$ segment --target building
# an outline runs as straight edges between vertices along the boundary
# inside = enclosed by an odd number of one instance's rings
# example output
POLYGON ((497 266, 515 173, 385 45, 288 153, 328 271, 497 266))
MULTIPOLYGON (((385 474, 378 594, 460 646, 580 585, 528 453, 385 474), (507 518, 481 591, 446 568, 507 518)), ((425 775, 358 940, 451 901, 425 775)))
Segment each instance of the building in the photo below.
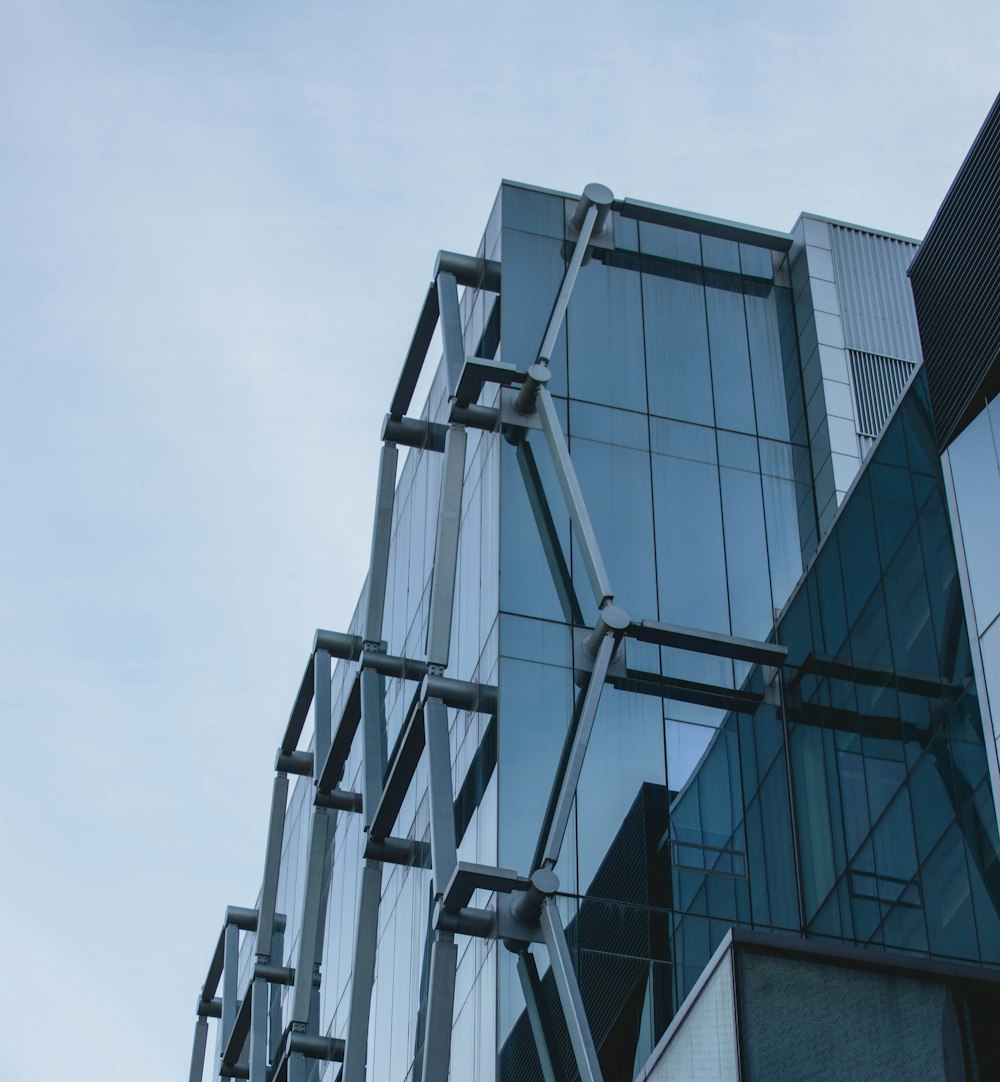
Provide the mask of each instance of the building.
MULTIPOLYGON (((975 341, 984 360, 946 416, 937 407, 949 340, 945 329, 924 363, 907 273, 917 242, 804 213, 787 235, 624 198, 594 184, 576 197, 504 182, 475 257, 440 252, 384 426, 369 579, 347 631, 318 631, 278 752, 260 895, 252 908, 229 908, 199 1001, 191 1076, 404 1082, 515 1080, 730 1078, 988 1078, 998 1071, 989 1032, 1000 994, 1000 900, 996 741, 985 709, 997 585, 960 478, 991 430, 988 379, 996 375, 996 321, 975 341), (411 417, 413 391, 437 326, 444 352, 425 408, 411 417)), ((914 291, 934 296, 954 254, 947 203, 914 266, 914 291)), ((951 194, 977 191, 977 150, 996 165, 996 109, 951 194)), ((923 305, 921 331, 945 316, 923 305)))

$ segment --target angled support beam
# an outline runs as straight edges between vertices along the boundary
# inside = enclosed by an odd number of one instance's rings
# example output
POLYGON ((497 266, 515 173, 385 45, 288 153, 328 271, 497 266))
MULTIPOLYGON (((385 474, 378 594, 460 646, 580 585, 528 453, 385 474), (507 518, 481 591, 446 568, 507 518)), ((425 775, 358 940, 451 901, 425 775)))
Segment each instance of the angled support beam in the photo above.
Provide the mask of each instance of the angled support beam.
POLYGON ((777 668, 781 668, 787 662, 788 648, 779 644, 768 643, 717 633, 647 620, 629 624, 627 632, 628 637, 641 641, 688 651, 724 657, 777 668))
POLYGON ((375 841, 381 842, 387 838, 396 819, 425 745, 425 732, 422 708, 418 702, 410 713, 392 759, 388 766, 382 791, 369 825, 369 837, 375 841))
POLYGON ((355 677, 347 696, 341 716, 335 728, 326 760, 320 771, 317 786, 318 792, 332 792, 341 780, 345 766, 361 717, 360 672, 355 677))
POLYGON ((543 1076, 544 1082, 562 1082, 557 1066, 559 1062, 551 1025, 542 997, 541 984, 536 964, 531 953, 527 949, 518 954, 517 970, 525 1002, 527 1015, 535 1041, 543 1076))
POLYGON ((435 931, 431 949, 427 1005, 425 1021, 421 1082, 448 1082, 450 1063, 451 1041, 457 962, 457 947, 451 934, 435 931))
POLYGON ((331 743, 332 692, 331 688, 332 670, 331 656, 325 649, 317 649, 314 654, 314 692, 313 713, 314 717, 313 760, 313 779, 317 780, 328 755, 331 743))
POLYGON ((537 407, 546 441, 577 540, 598 608, 602 608, 613 599, 613 592, 579 483, 550 393, 545 386, 540 386, 537 397, 537 407))
POLYGON ((458 291, 458 283, 456 277, 448 271, 441 271, 436 277, 441 335, 449 396, 455 393, 465 362, 464 340, 462 330, 458 291))
POLYGON ((207 1048, 208 1030, 207 1018, 199 1017, 196 1022, 189 1073, 189 1082, 202 1082, 207 1048))
POLYGON ((366 644, 378 644, 381 639, 388 569, 398 454, 395 444, 385 442, 381 451, 376 494, 368 579, 368 588, 365 612, 363 638, 366 644))
POLYGON ((240 1003, 231 1032, 222 1052, 222 1066, 229 1067, 239 1063, 251 1028, 252 998, 254 983, 252 980, 246 994, 240 1003))
POLYGON ((609 633, 604 636, 597 651, 592 672, 584 696, 578 720, 572 735, 564 768, 557 776, 553 792, 555 797, 547 827, 543 826, 544 843, 536 853, 536 863, 539 868, 552 869, 557 862, 563 842, 606 676, 616 645, 615 635, 609 633))
POLYGON ((291 756, 296 750, 299 738, 302 732, 307 714, 312 702, 314 687, 314 661, 312 653, 306 665, 281 743, 280 750, 281 754, 291 756))
POLYGON ((409 408, 437 323, 439 312, 436 284, 432 282, 428 288, 389 409, 390 415, 395 418, 402 418, 409 408))
POLYGON ((364 669, 360 675, 361 729, 362 735, 362 809, 365 827, 370 826, 383 785, 387 762, 387 740, 384 697, 385 693, 384 678, 373 669, 364 669))
POLYGON ((457 866, 457 849, 447 708, 440 700, 430 699, 424 705, 423 711, 428 762, 428 776, 430 831, 434 893, 442 896, 457 866))
POLYGON ((289 1020, 293 1025, 307 1026, 310 1021, 315 975, 319 966, 322 941, 320 928, 324 910, 327 854, 337 813, 313 806, 311 817, 311 828, 301 912, 299 939, 292 1004, 289 1020))
POLYGON ((454 424, 449 430, 444 454, 429 610, 426 655, 427 664, 446 669, 449 662, 452 618, 457 564, 467 439, 466 429, 454 424))
POLYGON ((544 365, 549 364, 562 326, 572 293, 598 218, 598 206, 592 205, 585 210, 583 219, 579 226, 580 232, 568 265, 538 353, 537 362, 544 365))
POLYGON ((574 1054, 582 1082, 603 1082, 602 1074, 567 943, 555 900, 551 898, 541 907, 540 924, 548 953, 553 977, 565 1017, 574 1054))
POLYGON ((342 1082, 364 1082, 365 1076, 372 992, 375 981, 378 923, 382 878, 382 865, 380 861, 366 859, 361 876, 351 989, 342 1082))

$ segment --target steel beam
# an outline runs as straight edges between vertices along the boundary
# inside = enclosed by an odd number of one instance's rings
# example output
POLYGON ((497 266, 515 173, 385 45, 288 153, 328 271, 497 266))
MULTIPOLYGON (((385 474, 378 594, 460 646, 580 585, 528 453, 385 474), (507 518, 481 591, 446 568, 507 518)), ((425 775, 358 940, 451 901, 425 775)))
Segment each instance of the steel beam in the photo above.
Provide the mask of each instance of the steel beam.
MULTIPOLYGON (((482 391, 484 384, 491 383, 506 387, 522 383, 525 379, 525 374, 514 365, 505 362, 479 357, 466 357, 461 374, 453 395, 457 405, 472 410, 482 391)), ((481 412, 481 416, 485 421, 489 415, 481 412)), ((457 418, 452 417, 453 424, 457 418)))
POLYGON ((423 711, 428 762, 428 778, 430 833, 434 889, 435 895, 442 896, 457 866, 457 849, 448 720, 448 710, 440 700, 430 699, 424 705, 423 711))
POLYGON ((391 415, 387 415, 383 424, 381 435, 383 441, 428 451, 443 452, 448 429, 447 425, 412 417, 393 418, 391 415))
POLYGON ((613 599, 613 592, 568 448, 551 396, 546 387, 542 386, 538 389, 537 406, 544 433, 576 537, 579 544, 583 560, 599 609, 613 599))
POLYGON ((444 455, 429 609, 426 654, 427 663, 446 669, 449 661, 463 491, 467 438, 466 429, 453 425, 449 430, 444 455))
POLYGON ((434 270, 435 279, 442 273, 448 273, 454 275, 460 285, 475 289, 482 289, 497 293, 501 292, 501 265, 498 261, 489 260, 479 256, 471 256, 443 250, 438 253, 434 270))
POLYGON ((381 641, 389 558, 396 477, 398 461, 398 450, 393 443, 384 443, 381 451, 377 485, 368 577, 368 587, 365 612, 363 638, 366 643, 372 644, 381 641))
POLYGON ((565 1017, 574 1054, 582 1082, 604 1082, 586 1014, 555 899, 550 899, 542 907, 540 921, 542 932, 548 951, 551 969, 565 1017))
POLYGON ((537 967, 533 957, 528 950, 524 950, 517 956, 517 969, 526 1007, 526 1012, 534 1037, 543 1076, 544 1082, 562 1082, 557 1066, 559 1062, 550 1021, 545 1010, 537 967))
POLYGON ((580 226, 580 234, 577 240, 563 279, 537 358, 538 363, 548 366, 564 319, 572 292, 598 217, 598 208, 593 205, 586 210, 584 218, 580 226))
POLYGON ((455 393, 465 362, 465 353, 458 293, 458 283, 456 277, 450 272, 442 271, 435 276, 438 294, 439 318, 444 361, 449 395, 455 393))
POLYGON ((556 780, 556 798, 538 863, 541 868, 552 868, 557 863, 570 815, 606 676, 616 644, 613 634, 606 634, 599 646, 581 708, 564 768, 556 780))
POLYGON ((330 792, 337 786, 341 779, 361 717, 360 673, 356 673, 350 689, 340 718, 334 731, 328 755, 319 775, 317 787, 321 792, 330 792))
POLYGON ((387 769, 384 786, 369 825, 369 837, 377 842, 387 838, 397 817, 424 748, 426 737, 421 707, 419 702, 410 713, 393 757, 387 769))
POLYGON ((780 669, 787 662, 788 648, 779 644, 763 642, 707 631, 648 620, 630 624, 627 633, 628 637, 641 641, 688 651, 733 659, 780 669))
POLYGON ((439 312, 436 285, 432 282, 428 288, 390 406, 390 415, 395 418, 402 418, 409 408, 437 323, 439 312))
POLYGON ((189 1073, 189 1082, 202 1082, 207 1048, 208 1030, 208 1023, 205 1018, 199 1017, 196 1022, 189 1073))
POLYGON ((336 820, 336 812, 313 806, 311 815, 312 819, 299 929, 299 939, 292 1004, 289 1022, 306 1026, 310 1021, 313 992, 313 978, 320 961, 321 932, 320 925, 323 915, 324 886, 326 857, 336 820))
POLYGON ((222 975, 222 1011, 220 1024, 221 1032, 221 1043, 220 1066, 234 1028, 238 1011, 239 929, 236 924, 227 922, 223 931, 224 959, 222 975))
POLYGON ((360 679, 362 750, 362 809, 365 827, 369 826, 382 790, 387 761, 387 741, 384 696, 385 692, 384 679, 373 669, 361 671, 360 679))
POLYGON ((375 981, 378 922, 382 876, 382 865, 380 861, 366 860, 362 871, 348 1019, 342 1082, 364 1082, 365 1076, 372 992, 375 981))
POLYGON ((280 746, 282 754, 291 755, 296 749, 312 700, 314 688, 314 666, 313 655, 309 656, 280 746))
POLYGON ((313 704, 314 726, 313 753, 313 779, 317 780, 328 755, 331 742, 332 691, 331 686, 332 672, 331 655, 323 649, 317 649, 314 654, 314 697, 313 704))
POLYGON ((421 1082, 448 1082, 450 1063, 451 1042, 457 962, 457 948, 452 935, 436 931, 432 943, 429 970, 429 979, 425 1020, 421 1082))

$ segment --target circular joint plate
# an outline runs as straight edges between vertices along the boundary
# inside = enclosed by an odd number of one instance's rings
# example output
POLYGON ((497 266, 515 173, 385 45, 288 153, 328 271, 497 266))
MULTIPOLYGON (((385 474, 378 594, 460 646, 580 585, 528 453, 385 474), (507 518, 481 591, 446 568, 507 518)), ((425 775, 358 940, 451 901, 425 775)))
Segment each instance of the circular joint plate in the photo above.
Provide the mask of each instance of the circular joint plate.
POLYGON ((550 869, 538 869, 531 874, 530 880, 534 888, 541 893, 545 895, 553 895, 557 893, 559 888, 559 879, 555 872, 550 869))
POLYGON ((621 632, 625 631, 629 626, 631 622, 630 618, 627 612, 618 605, 610 604, 600 611, 600 618, 609 629, 621 632))

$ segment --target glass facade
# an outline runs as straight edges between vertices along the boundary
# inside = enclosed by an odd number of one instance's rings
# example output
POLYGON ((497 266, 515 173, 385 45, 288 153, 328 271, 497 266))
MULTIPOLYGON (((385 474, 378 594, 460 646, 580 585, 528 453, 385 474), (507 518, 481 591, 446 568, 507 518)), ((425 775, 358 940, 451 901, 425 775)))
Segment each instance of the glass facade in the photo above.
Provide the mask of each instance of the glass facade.
MULTIPOLYGON (((787 647, 782 669, 752 664, 725 647, 711 654, 625 638, 601 696, 558 865, 558 907, 605 1082, 633 1080, 732 926, 987 965, 1000 965, 1000 847, 944 484, 922 378, 916 378, 820 546, 797 322, 784 246, 772 235, 691 219, 686 229, 623 205, 613 211, 613 242, 594 247, 578 278, 551 360, 551 395, 618 604, 632 617, 787 647)), ((526 874, 539 866, 544 823, 563 772, 586 681, 579 640, 599 615, 544 432, 468 429, 448 677, 498 689, 493 713, 448 708, 458 859, 526 874)), ((427 1011, 434 906, 427 757, 417 767, 391 834, 412 843, 412 861, 384 864, 368 1042, 368 1080, 418 1082, 427 1011)), ((501 292, 467 288, 460 303, 465 353, 526 369, 535 359, 572 251, 563 196, 504 183, 477 255, 502 265, 501 292)), ((497 938, 459 935, 450 1076, 473 1082, 544 1079, 513 955, 497 938)), ((396 484, 383 629, 389 656, 425 658, 442 470, 442 453, 426 445, 409 449, 396 484)), ((339 1039, 348 1029, 365 835, 360 815, 337 811, 324 849, 320 983, 315 997, 318 1033, 339 1039)), ((286 815, 277 909, 286 915, 280 964, 297 965, 314 781, 306 776, 294 788, 286 815)), ((541 990, 563 1079, 579 1077, 547 953, 535 947, 541 990)), ((382 678, 388 751, 398 747, 420 685, 413 673, 382 678)), ((332 680, 332 717, 343 714, 361 663, 338 661, 332 680)), ((442 364, 422 419, 447 425, 452 407, 442 364)), ((289 1022, 290 989, 272 984, 269 1024, 274 1044, 289 1022)), ((363 791, 360 735, 347 758, 340 790, 363 791)), ((712 986, 713 1012, 732 1002, 732 978, 712 986)), ((241 996, 251 977, 254 936, 245 934, 241 996)), ((309 1078, 333 1080, 338 1064, 309 1060, 309 1078)), ((502 392, 488 383, 478 405, 499 410, 502 392)), ((349 632, 362 634, 363 595, 349 632)), ((480 890, 473 905, 498 904, 480 890)))

